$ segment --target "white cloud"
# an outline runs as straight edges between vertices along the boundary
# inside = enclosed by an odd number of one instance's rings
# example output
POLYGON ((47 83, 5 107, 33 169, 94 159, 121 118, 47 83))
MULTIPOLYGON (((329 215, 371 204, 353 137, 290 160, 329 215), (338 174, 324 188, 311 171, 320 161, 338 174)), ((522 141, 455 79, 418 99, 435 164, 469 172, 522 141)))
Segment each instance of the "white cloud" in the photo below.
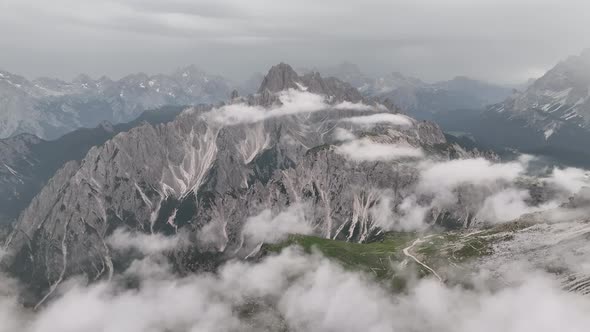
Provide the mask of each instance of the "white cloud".
POLYGON ((422 165, 423 170, 421 174, 420 181, 417 187, 420 192, 430 192, 435 193, 441 190, 449 191, 461 185, 467 184, 484 185, 490 185, 498 181, 513 181, 525 172, 525 167, 520 162, 500 163, 494 163, 483 158, 478 158, 474 159, 460 159, 434 163, 427 162, 422 165))
POLYGON ((346 142, 338 146, 335 151, 340 154, 353 161, 359 162, 366 161, 388 161, 409 158, 420 158, 424 155, 422 150, 409 145, 381 143, 375 142, 368 138, 364 138, 346 142))
POLYGON ((525 190, 520 190, 513 188, 508 188, 492 195, 486 198, 481 209, 477 213, 476 218, 480 220, 496 223, 512 221, 525 214, 557 208, 559 204, 556 202, 550 202, 541 206, 532 206, 526 201, 529 201, 531 197, 529 192, 525 190))
POLYGON ((172 250, 179 247, 183 240, 181 235, 169 236, 165 236, 161 234, 155 234, 131 233, 122 229, 118 229, 107 239, 107 243, 114 249, 123 251, 136 250, 144 254, 154 254, 172 250))
POLYGON ((47 332, 110 331, 271 331, 287 329, 293 331, 389 331, 494 332, 500 329, 507 332, 585 331, 590 322, 590 301, 587 297, 562 290, 557 282, 547 275, 532 271, 520 272, 502 276, 509 286, 505 285, 498 289, 488 289, 486 280, 470 280, 476 287, 468 288, 446 285, 431 279, 423 279, 410 284, 407 293, 395 294, 366 275, 345 269, 317 254, 306 255, 297 250, 287 249, 278 255, 265 258, 256 263, 234 261, 224 264, 216 275, 203 273, 181 277, 170 274, 150 274, 139 277, 140 286, 134 289, 122 288, 118 279, 89 286, 78 283, 37 312, 28 314, 10 301, 11 297, 2 297, 0 301, 0 315, 3 319, 0 331, 47 332), (245 309, 249 315, 238 315, 245 309))
POLYGON ((343 128, 336 128, 333 134, 333 138, 338 141, 348 141, 356 139, 356 136, 351 132, 350 131, 343 128))
POLYGON ((323 96, 303 91, 299 91, 294 89, 290 89, 280 93, 279 98, 282 104, 269 109, 259 106, 251 106, 243 103, 226 105, 218 109, 214 109, 203 116, 209 120, 224 125, 234 125, 244 123, 253 123, 263 121, 268 118, 291 115, 301 113, 315 112, 325 110, 328 106, 323 96))
POLYGON ((228 238, 225 226, 225 221, 216 221, 214 220, 203 226, 197 233, 198 245, 202 250, 207 250, 213 248, 218 251, 222 251, 224 250, 228 240, 228 238))
POLYGON ((380 194, 380 198, 375 205, 370 208, 369 213, 373 219, 376 226, 384 230, 391 230, 392 226, 392 220, 394 220, 393 209, 394 205, 391 197, 391 193, 384 192, 380 194))
POLYGON ((374 114, 368 115, 351 117, 340 120, 347 123, 348 122, 360 125, 367 127, 372 127, 380 123, 386 123, 395 125, 408 127, 413 125, 412 119, 404 115, 399 114, 385 113, 374 114))
POLYGON ((361 103, 353 103, 349 101, 344 101, 335 105, 333 108, 339 110, 349 110, 364 111, 368 111, 373 110, 376 108, 375 107, 361 103))
POLYGON ((286 209, 286 210, 275 215, 269 210, 265 210, 255 216, 248 218, 245 223, 243 229, 242 234, 245 240, 246 245, 256 245, 260 243, 275 243, 284 239, 291 234, 312 234, 313 228, 306 217, 306 207, 303 205, 295 204, 286 209))
POLYGON ((311 113, 326 110, 335 110, 344 109, 360 111, 365 111, 374 109, 374 107, 358 103, 342 103, 334 106, 329 104, 324 96, 308 92, 295 89, 290 89, 277 93, 281 104, 266 108, 259 106, 251 106, 243 103, 226 105, 205 114, 204 118, 210 121, 224 125, 235 125, 243 123, 253 123, 263 121, 267 119, 304 113, 311 113))
POLYGON ((435 162, 427 161, 421 165, 421 172, 419 181, 416 187, 416 193, 419 195, 435 195, 435 204, 440 206, 456 202, 454 190, 461 186, 469 185, 481 187, 492 187, 502 184, 513 182, 516 178, 524 173, 526 168, 523 164, 518 162, 502 163, 494 163, 483 158, 478 158, 474 159, 460 159, 441 162, 435 162))
POLYGON ((531 158, 521 158, 516 161, 505 163, 497 163, 481 158, 461 159, 446 161, 424 161, 418 168, 420 173, 418 183, 408 194, 397 208, 396 217, 392 219, 396 228, 404 230, 415 229, 421 229, 427 226, 433 220, 426 220, 429 211, 457 211, 460 215, 474 214, 477 221, 492 222, 503 222, 512 220, 526 213, 550 209, 557 205, 553 200, 540 206, 531 206, 528 191, 516 186, 516 180, 526 174, 527 168, 531 158))
POLYGON ((580 191, 584 186, 590 186, 590 173, 589 171, 577 168, 554 168, 551 174, 545 181, 561 190, 565 190, 567 193, 574 194, 580 191))

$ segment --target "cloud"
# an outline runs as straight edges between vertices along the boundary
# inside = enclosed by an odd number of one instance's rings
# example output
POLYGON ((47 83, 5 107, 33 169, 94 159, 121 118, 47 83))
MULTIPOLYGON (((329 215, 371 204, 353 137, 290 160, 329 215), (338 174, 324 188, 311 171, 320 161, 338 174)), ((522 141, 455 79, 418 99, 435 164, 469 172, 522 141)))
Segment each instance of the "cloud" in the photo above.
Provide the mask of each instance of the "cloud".
POLYGON ((550 184, 561 190, 565 190, 567 193, 573 194, 579 192, 583 187, 590 186, 590 173, 589 171, 577 168, 554 168, 551 174, 545 181, 550 184))
POLYGON ((363 111, 375 109, 374 107, 358 103, 343 103, 332 106, 327 102, 326 97, 305 91, 294 89, 289 89, 278 93, 280 104, 267 108, 260 106, 251 106, 244 103, 234 104, 227 105, 209 112, 203 115, 204 118, 215 123, 226 125, 235 125, 245 123, 253 123, 262 121, 271 118, 307 113, 311 113, 325 110, 344 109, 363 111))
POLYGON ((519 162, 501 163, 494 163, 483 158, 477 158, 473 159, 461 159, 438 162, 426 161, 420 166, 421 170, 419 182, 416 187, 416 193, 419 195, 434 195, 434 205, 442 206, 456 202, 456 197, 454 191, 461 186, 477 186, 481 189, 483 187, 491 187, 512 182, 526 171, 525 165, 519 162))
POLYGON ((218 109, 214 109, 203 116, 208 120, 225 125, 234 125, 244 123, 253 123, 263 121, 267 119, 275 117, 292 115, 300 113, 306 113, 315 112, 327 109, 329 106, 323 96, 304 91, 294 89, 279 92, 278 97, 281 104, 268 109, 261 106, 251 106, 243 103, 226 105, 218 109))
POLYGON ((386 123, 395 125, 408 127, 413 125, 412 119, 404 115, 398 114, 382 113, 368 115, 351 117, 343 119, 340 121, 361 125, 367 127, 372 127, 378 124, 382 123, 386 123))
POLYGON ((380 199, 369 209, 369 213, 375 224, 379 228, 387 231, 392 229, 392 221, 395 217, 393 213, 394 203, 392 197, 392 193, 388 192, 379 193, 380 199))
POLYGON ((226 229, 225 221, 211 221, 202 227, 197 233, 198 245, 201 250, 208 250, 212 248, 220 252, 224 250, 226 246, 228 241, 228 237, 226 229))
POLYGON ((289 234, 312 234, 313 228, 305 215, 307 210, 305 206, 298 204, 290 205, 286 210, 275 215, 269 210, 265 210, 255 216, 248 218, 244 224, 242 234, 245 240, 246 244, 255 245, 262 243, 274 243, 286 239, 289 234))
MULTIPOLYGON (((346 110, 365 111, 374 110, 375 108, 375 107, 358 102, 359 103, 353 103, 349 101, 344 101, 335 105, 333 108, 339 110, 346 110)), ((381 110, 383 110, 384 107, 380 104, 377 108, 381 110)))
POLYGON ((119 228, 115 230, 113 234, 107 239, 107 242, 113 249, 123 251, 136 250, 141 253, 149 255, 172 250, 178 248, 181 244, 183 240, 181 235, 171 236, 167 236, 160 234, 156 234, 132 233, 119 228))
MULTIPOLYGON (((536 212, 547 212, 558 207, 563 201, 561 196, 549 197, 539 202, 532 198, 527 184, 519 184, 520 179, 528 177, 529 165, 531 160, 530 156, 524 156, 515 161, 502 163, 489 161, 483 158, 461 159, 445 161, 426 160, 418 166, 419 178, 418 183, 410 189, 401 203, 394 208, 394 217, 390 218, 391 222, 390 229, 410 230, 415 229, 423 229, 434 221, 426 219, 432 215, 428 212, 441 213, 446 211, 456 213, 461 216, 474 215, 476 222, 496 223, 514 220, 525 214, 536 212)), ((540 182, 544 179, 533 179, 527 181, 540 182)))
POLYGON ((353 133, 348 130, 339 127, 335 129, 333 134, 333 138, 338 141, 348 141, 356 139, 356 137, 353 133))
POLYGON ((392 144, 375 142, 368 138, 364 138, 355 140, 348 141, 338 146, 335 151, 339 154, 343 155, 348 159, 358 162, 367 161, 389 161, 410 158, 421 158, 424 154, 420 148, 416 148, 409 145, 397 144, 392 144))
POLYGON ((475 217, 480 220, 484 220, 488 222, 497 223, 512 221, 525 214, 557 208, 559 203, 553 201, 541 206, 532 206, 527 202, 531 199, 529 191, 524 190, 520 190, 513 188, 508 188, 492 195, 486 198, 481 208, 475 217))
POLYGON ((491 185, 499 181, 513 181, 525 172, 525 166, 519 162, 501 163, 494 163, 483 158, 477 158, 473 159, 460 159, 434 163, 426 162, 423 166, 418 186, 418 191, 423 192, 431 192, 450 191, 461 185, 467 184, 484 185, 491 185))
POLYGON ((411 283, 407 292, 397 294, 365 274, 345 269, 316 253, 309 255, 290 247, 277 255, 264 258, 257 262, 231 261, 221 266, 217 274, 201 273, 182 277, 167 273, 142 275, 136 288, 125 288, 119 279, 87 286, 80 282, 75 283, 58 297, 37 312, 28 314, 19 306, 10 303, 10 297, 0 297, 0 315, 3 319, 0 331, 46 332, 111 331, 274 331, 279 330, 302 331, 403 331, 482 332, 502 330, 507 332, 584 331, 590 323, 590 302, 587 297, 562 290, 559 283, 547 274, 526 270, 501 276, 508 283, 500 288, 490 288, 485 277, 478 276, 468 281, 473 287, 450 286, 428 278, 411 283))

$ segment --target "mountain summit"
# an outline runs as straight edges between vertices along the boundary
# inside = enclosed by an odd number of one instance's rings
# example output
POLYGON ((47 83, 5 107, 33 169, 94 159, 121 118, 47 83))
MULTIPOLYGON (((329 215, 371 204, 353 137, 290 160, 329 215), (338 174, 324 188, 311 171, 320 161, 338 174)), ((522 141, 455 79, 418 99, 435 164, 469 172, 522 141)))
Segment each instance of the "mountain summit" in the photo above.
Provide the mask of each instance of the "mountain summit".
POLYGON ((281 63, 272 67, 264 78, 258 91, 260 93, 262 93, 266 90, 273 93, 291 88, 296 89, 301 86, 299 82, 300 80, 298 75, 289 64, 281 63))

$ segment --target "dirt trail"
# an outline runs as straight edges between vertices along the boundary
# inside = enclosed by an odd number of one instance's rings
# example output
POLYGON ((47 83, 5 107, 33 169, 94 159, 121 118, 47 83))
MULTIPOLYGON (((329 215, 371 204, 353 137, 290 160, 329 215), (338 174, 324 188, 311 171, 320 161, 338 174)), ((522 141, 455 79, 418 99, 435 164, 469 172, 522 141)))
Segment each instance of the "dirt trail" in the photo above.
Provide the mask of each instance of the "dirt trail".
POLYGON ((412 248, 416 245, 423 242, 427 239, 433 236, 431 235, 425 237, 416 239, 411 245, 403 249, 403 251, 404 255, 405 255, 413 260, 425 268, 429 271, 442 283, 443 279, 439 276, 435 270, 414 256, 411 252, 412 248))

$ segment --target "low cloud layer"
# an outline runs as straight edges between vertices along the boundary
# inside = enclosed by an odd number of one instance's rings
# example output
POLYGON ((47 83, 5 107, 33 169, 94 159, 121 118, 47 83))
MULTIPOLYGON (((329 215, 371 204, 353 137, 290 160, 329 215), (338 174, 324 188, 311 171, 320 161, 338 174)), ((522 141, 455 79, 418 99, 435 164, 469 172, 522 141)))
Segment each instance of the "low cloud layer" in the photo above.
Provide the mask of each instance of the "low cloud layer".
POLYGON ((424 156, 423 152, 420 148, 416 148, 406 144, 402 144, 384 143, 376 142, 368 138, 362 138, 346 142, 338 146, 335 151, 340 154, 344 155, 347 159, 358 162, 367 161, 388 161, 411 158, 419 158, 424 156))
POLYGON ((584 331, 590 323, 590 300, 586 297, 561 290, 559 284, 543 273, 531 271, 507 276, 510 285, 499 289, 488 288, 484 279, 472 281, 475 287, 468 289, 444 285, 433 279, 424 279, 411 284, 407 293, 395 294, 367 275, 347 270, 317 254, 307 255, 295 249, 288 249, 279 255, 266 258, 257 263, 233 261, 225 264, 216 275, 206 273, 180 277, 168 272, 154 261, 150 262, 152 270, 165 271, 158 274, 150 273, 139 276, 137 288, 129 289, 121 286, 118 279, 87 286, 80 282, 72 282, 63 288, 61 296, 35 313, 22 309, 10 294, 0 294, 0 331, 46 332, 113 331, 141 332, 146 331, 273 331, 288 329, 292 331, 370 331, 374 332, 399 331, 485 332, 489 331, 524 332, 584 331))
POLYGON ((558 188, 567 192, 571 192, 576 193, 581 189, 586 186, 590 185, 590 173, 589 171, 577 168, 554 168, 551 175, 545 180, 549 183, 552 184, 558 188))
MULTIPOLYGON (((515 220, 526 214, 541 212, 545 215, 545 219, 555 222, 578 218, 590 208, 588 199, 580 192, 590 187, 590 179, 587 171, 574 168, 554 168, 544 176, 532 175, 530 156, 524 156, 512 162, 495 162, 482 158, 460 159, 445 161, 439 161, 424 159, 417 165, 418 181, 403 194, 403 200, 395 206, 392 194, 384 190, 372 211, 374 222, 382 228, 388 230, 410 230, 423 229, 431 225, 437 214, 447 211, 466 217, 472 215, 475 223, 501 223, 515 220), (573 197, 577 197, 572 204, 579 205, 572 209, 559 207, 568 202, 573 197), (544 194, 533 196, 531 191, 535 188, 544 194)), ((353 150, 350 154, 369 161, 372 156, 376 160, 383 155, 364 147, 353 150)), ((353 146, 357 141, 353 140, 345 143, 353 146)))
POLYGON ((149 235, 142 233, 132 233, 118 228, 107 240, 107 243, 116 250, 125 251, 135 250, 143 254, 156 254, 179 248, 182 244, 184 238, 182 235, 170 236, 166 236, 162 234, 155 234, 149 235))
POLYGON ((274 214, 269 210, 265 210, 258 214, 247 219, 242 230, 242 235, 244 239, 244 245, 251 247, 253 245, 258 245, 262 243, 276 243, 286 239, 291 234, 301 234, 305 235, 313 233, 313 228, 307 217, 306 219, 307 206, 299 204, 294 204, 278 214, 274 214))
POLYGON ((399 114, 382 113, 368 115, 352 117, 342 119, 343 122, 347 122, 360 125, 366 127, 372 127, 378 124, 382 123, 395 125, 400 126, 408 127, 413 125, 413 120, 407 116, 399 114))
POLYGON ((267 119, 292 115, 317 112, 327 110, 339 110, 368 111, 381 109, 379 107, 375 107, 359 103, 344 102, 333 105, 329 104, 325 96, 295 89, 289 89, 278 93, 280 104, 267 108, 260 106, 252 106, 242 103, 226 105, 209 112, 202 116, 207 120, 222 125, 235 125, 245 123, 254 123, 263 121, 267 119))

